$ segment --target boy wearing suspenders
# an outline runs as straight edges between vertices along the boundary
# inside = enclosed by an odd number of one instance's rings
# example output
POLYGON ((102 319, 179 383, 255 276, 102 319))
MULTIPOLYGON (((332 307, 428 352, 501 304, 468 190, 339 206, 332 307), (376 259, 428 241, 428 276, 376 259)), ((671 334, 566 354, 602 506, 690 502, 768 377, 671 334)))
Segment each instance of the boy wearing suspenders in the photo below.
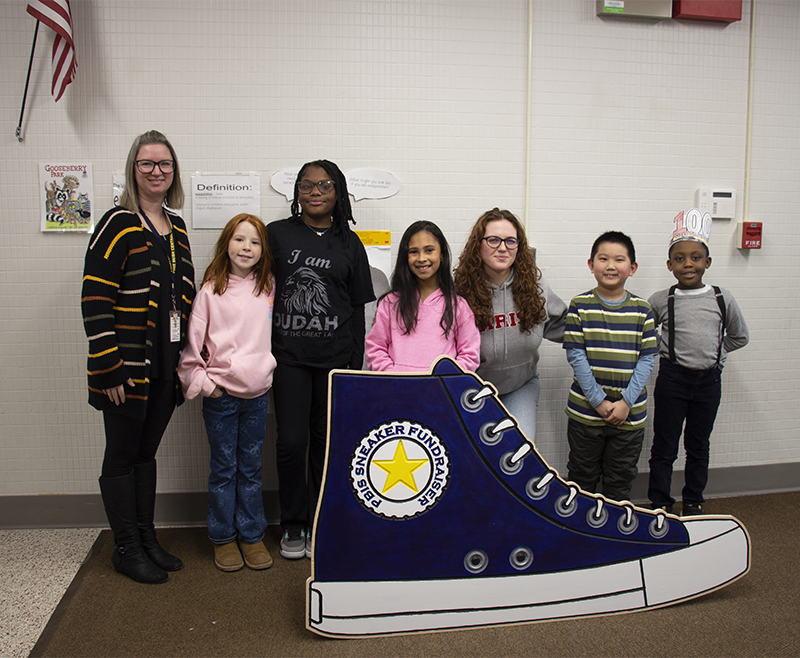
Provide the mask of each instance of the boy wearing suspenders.
POLYGON ((661 508, 671 513, 675 502, 670 493, 673 465, 677 457, 681 433, 684 428, 684 448, 686 453, 685 482, 682 492, 682 517, 702 514, 703 494, 708 478, 710 438, 721 398, 721 374, 728 352, 745 346, 749 339, 748 330, 736 300, 729 291, 703 283, 703 275, 711 263, 708 246, 711 224, 711 215, 692 209, 675 217, 675 228, 670 243, 667 267, 679 282, 668 289, 654 293, 649 299, 659 331, 659 370, 654 393, 654 437, 651 452, 648 496, 654 509, 661 508))

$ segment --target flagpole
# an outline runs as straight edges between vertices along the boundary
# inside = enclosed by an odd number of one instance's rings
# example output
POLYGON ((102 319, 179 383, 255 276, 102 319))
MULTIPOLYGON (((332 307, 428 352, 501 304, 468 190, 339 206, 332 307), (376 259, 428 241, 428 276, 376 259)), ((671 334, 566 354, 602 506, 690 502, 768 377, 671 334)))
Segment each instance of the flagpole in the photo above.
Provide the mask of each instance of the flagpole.
POLYGON ((34 54, 40 21, 37 19, 30 57, 24 93, 19 121, 19 123, 16 129, 16 136, 19 142, 23 142, 22 131, 22 126, 25 106, 28 90, 34 54))

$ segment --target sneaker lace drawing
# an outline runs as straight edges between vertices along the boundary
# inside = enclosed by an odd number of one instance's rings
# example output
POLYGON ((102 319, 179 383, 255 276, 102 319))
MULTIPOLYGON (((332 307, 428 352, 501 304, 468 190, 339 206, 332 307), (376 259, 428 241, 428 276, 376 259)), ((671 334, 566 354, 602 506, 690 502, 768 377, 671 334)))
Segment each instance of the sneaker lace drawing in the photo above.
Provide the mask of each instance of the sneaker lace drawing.
POLYGON ((750 562, 750 540, 744 527, 734 517, 698 517, 683 520, 662 510, 651 511, 585 491, 560 477, 543 459, 496 396, 496 390, 473 373, 463 372, 453 360, 442 356, 428 374, 406 375, 340 371, 331 373, 328 453, 313 538, 316 550, 307 589, 307 629, 326 636, 349 637, 407 633, 519 623, 634 611, 673 604, 720 588, 748 573, 750 562))

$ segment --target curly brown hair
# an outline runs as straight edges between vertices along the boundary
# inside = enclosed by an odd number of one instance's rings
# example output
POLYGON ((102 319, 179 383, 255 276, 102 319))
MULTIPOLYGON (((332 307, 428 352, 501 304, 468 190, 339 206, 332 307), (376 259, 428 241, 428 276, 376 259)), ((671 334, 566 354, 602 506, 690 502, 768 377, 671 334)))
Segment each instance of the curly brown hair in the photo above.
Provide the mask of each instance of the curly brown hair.
POLYGON ((517 309, 520 331, 527 333, 546 318, 545 303, 542 289, 539 283, 542 275, 535 263, 534 252, 529 246, 523 225, 511 211, 495 208, 484 213, 475 223, 464 247, 454 274, 457 291, 469 304, 475 316, 476 326, 481 329, 492 326, 494 319, 492 308, 492 289, 484 269, 484 265, 481 255, 481 241, 485 234, 487 224, 492 221, 501 220, 508 220, 516 230, 519 243, 514 266, 514 277, 511 287, 513 300, 517 309))

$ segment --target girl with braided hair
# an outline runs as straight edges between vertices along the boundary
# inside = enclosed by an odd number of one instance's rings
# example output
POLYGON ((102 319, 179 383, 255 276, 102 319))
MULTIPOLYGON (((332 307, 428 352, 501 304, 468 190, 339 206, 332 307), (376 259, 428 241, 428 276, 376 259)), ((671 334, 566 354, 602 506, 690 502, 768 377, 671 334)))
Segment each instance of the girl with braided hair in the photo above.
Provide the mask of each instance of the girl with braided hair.
POLYGON ((328 374, 331 369, 361 368, 364 355, 365 325, 364 305, 374 300, 370 271, 364 246, 348 224, 354 223, 345 177, 337 165, 327 160, 318 160, 304 164, 296 179, 290 218, 270 223, 268 230, 276 287, 273 323, 272 350, 278 364, 274 375, 273 388, 278 433, 276 446, 282 530, 280 554, 289 560, 311 555, 310 528, 312 524, 324 466, 327 425, 328 374))

